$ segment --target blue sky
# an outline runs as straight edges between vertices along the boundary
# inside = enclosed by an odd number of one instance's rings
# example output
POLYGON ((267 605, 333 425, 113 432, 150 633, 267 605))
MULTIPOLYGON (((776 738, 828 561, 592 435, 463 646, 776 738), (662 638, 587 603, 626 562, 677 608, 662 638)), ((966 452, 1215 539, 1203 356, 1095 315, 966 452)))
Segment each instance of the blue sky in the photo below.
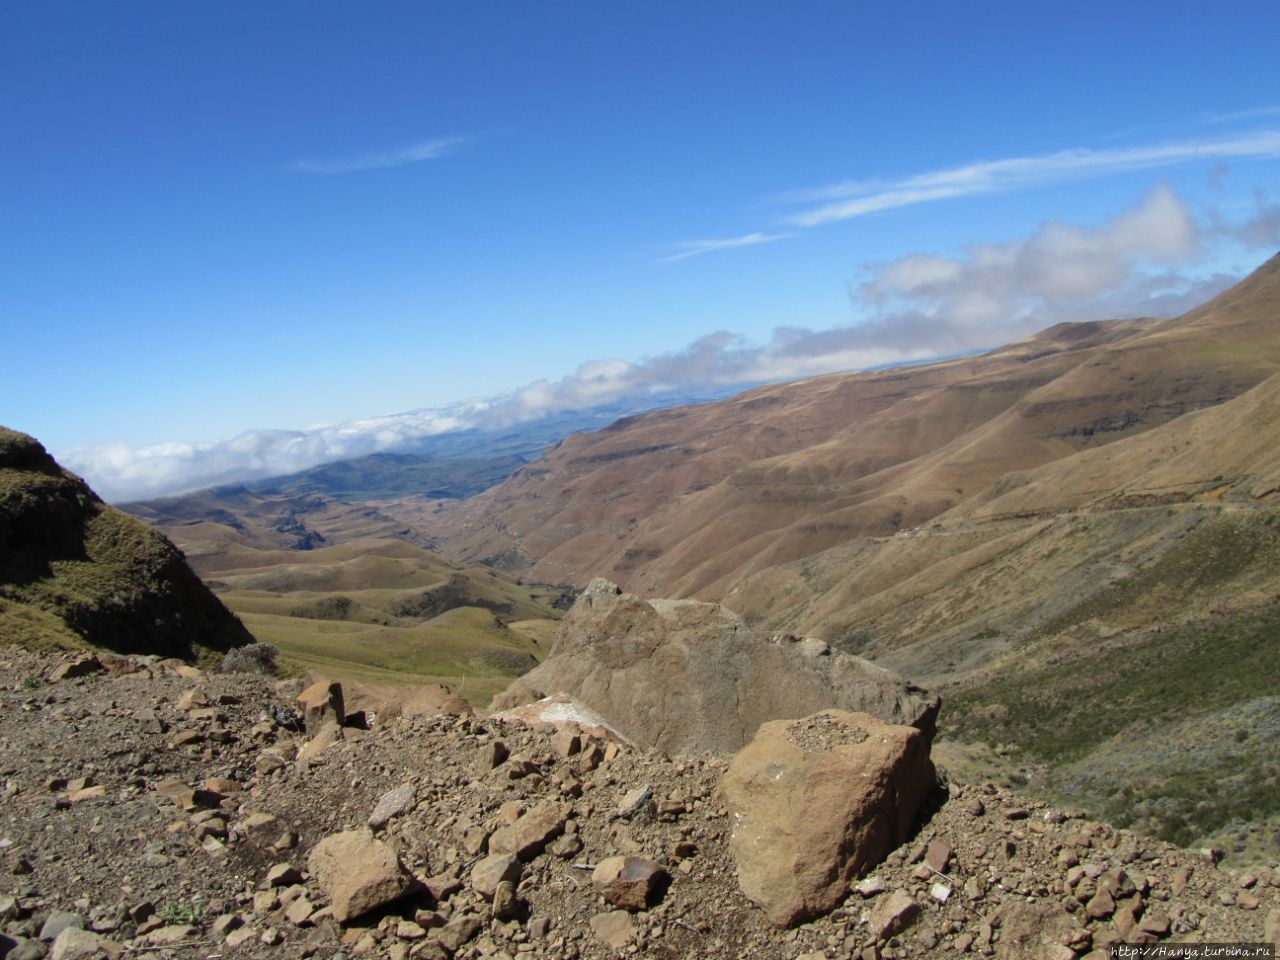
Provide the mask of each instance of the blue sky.
POLYGON ((1265 260, 1280 244, 1280 74, 1274 49, 1280 14, 1275 4, 794 3, 60 3, 15 1, 0 6, 0 311, 8 360, 0 386, 0 422, 33 434, 115 499, 196 485, 211 471, 288 469, 453 425, 506 422, 620 393, 865 366, 994 345, 1063 319, 1177 311, 1265 260))

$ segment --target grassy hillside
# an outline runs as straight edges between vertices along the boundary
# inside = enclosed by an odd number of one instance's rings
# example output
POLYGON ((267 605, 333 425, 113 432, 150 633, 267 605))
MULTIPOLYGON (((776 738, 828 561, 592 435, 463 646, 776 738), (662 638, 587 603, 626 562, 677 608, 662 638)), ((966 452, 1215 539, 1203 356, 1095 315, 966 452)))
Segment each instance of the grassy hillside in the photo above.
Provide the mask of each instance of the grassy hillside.
POLYGON ((1036 790, 1110 820, 1184 844, 1218 843, 1239 855, 1274 856, 1280 804, 1280 614, 1280 509, 1226 510, 1209 510, 1169 549, 1046 620, 1038 628, 1014 640, 1010 652, 951 689, 945 716, 944 739, 1002 745, 1006 756, 1036 790))
POLYGON ((99 500, 83 481, 60 468, 35 439, 0 427, 0 642, 39 649, 97 646, 120 652, 150 653, 187 658, 210 656, 250 641, 248 633, 191 572, 180 553, 165 537, 99 500))
POLYGON ((236 543, 223 543, 215 548, 207 540, 193 564, 228 606, 237 613, 258 640, 279 646, 285 667, 295 670, 313 669, 338 678, 380 683, 441 683, 480 704, 541 659, 554 626, 559 590, 529 588, 490 568, 461 568, 426 550, 398 539, 356 541, 304 551, 256 548, 236 543))

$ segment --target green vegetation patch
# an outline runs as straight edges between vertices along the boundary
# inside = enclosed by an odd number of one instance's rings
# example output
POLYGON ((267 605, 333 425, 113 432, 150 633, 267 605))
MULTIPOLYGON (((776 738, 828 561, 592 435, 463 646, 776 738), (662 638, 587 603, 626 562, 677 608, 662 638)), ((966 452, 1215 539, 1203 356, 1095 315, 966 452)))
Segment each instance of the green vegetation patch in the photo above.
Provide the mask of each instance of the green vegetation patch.
POLYGON ((1157 622, 1167 610, 1184 608, 1189 599, 1197 596, 1211 599, 1216 591, 1229 584, 1240 585, 1253 579, 1274 578, 1280 571, 1280 517, 1275 510, 1230 511, 1208 516, 1167 552, 1129 577, 1112 583, 1047 623, 1037 632, 1039 637, 1050 637, 1092 619, 1131 624, 1157 622))
MULTIPOLYGON (((1060 797, 1089 807, 1111 822, 1157 835, 1186 847, 1213 841, 1244 854, 1257 833, 1270 838, 1280 817, 1280 696, 1256 699, 1168 726, 1131 729, 1127 736, 1105 744, 1083 761, 1053 772, 1049 787, 1060 797)), ((1267 857, 1274 859, 1274 843, 1267 857)))
POLYGON ((313 669, 338 678, 381 683, 442 683, 481 705, 538 662, 539 647, 525 635, 508 627, 490 611, 473 608, 458 608, 424 623, 403 626, 385 626, 338 621, 321 621, 269 614, 242 613, 245 623, 258 640, 278 646, 285 669, 293 673, 313 669))
POLYGON ((1049 772, 1039 787, 1057 800, 1084 806, 1096 815, 1184 845, 1267 818, 1280 809, 1280 635, 1280 601, 1260 608, 1148 633, 1118 646, 1031 667, 1018 667, 951 698, 944 713, 945 735, 962 741, 1014 745, 1016 755, 1028 764, 1046 764, 1049 772))
POLYGON ((1012 743, 1037 759, 1049 762, 1077 761, 1100 744, 1141 723, 1174 722, 1280 692, 1280 603, 1272 603, 1261 609, 1150 633, 1132 642, 1034 668, 1017 668, 981 685, 958 694, 948 704, 952 731, 959 739, 1012 743))

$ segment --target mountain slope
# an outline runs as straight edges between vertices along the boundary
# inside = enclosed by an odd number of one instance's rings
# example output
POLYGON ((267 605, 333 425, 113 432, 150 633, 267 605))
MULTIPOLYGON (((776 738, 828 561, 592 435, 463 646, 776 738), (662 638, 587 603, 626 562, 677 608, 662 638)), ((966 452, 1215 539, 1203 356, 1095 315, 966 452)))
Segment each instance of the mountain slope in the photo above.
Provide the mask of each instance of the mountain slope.
POLYGON ((82 480, 63 470, 33 437, 0 427, 0 643, 39 647, 99 646, 118 651, 190 658, 203 651, 222 651, 252 641, 250 635, 195 576, 180 553, 166 538, 101 501, 82 480))
MULTIPOLYGON (((1277 321, 1280 259, 1274 259, 1241 284, 1182 318, 1064 325, 988 355, 911 368, 831 376, 761 388, 728 400, 631 418, 597 433, 571 436, 503 484, 445 514, 439 531, 446 548, 466 559, 497 559, 545 580, 583 582, 595 575, 609 576, 634 592, 722 599, 753 576, 863 539, 890 536, 929 522, 988 493, 1008 476, 1112 444, 1241 395, 1280 369, 1280 325, 1277 321)), ((797 602, 770 612, 770 622, 811 628, 843 625, 804 618, 797 602)))

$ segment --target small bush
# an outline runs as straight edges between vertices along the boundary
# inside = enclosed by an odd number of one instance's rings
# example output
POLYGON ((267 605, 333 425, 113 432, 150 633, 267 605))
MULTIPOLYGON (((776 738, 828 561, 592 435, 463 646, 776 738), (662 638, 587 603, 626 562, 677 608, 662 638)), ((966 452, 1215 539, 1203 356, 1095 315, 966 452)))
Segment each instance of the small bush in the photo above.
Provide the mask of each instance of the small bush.
POLYGON ((275 675, 278 669, 276 662, 279 650, 276 645, 269 643, 255 643, 230 650, 224 657, 220 668, 222 672, 239 672, 275 675))
MULTIPOLYGON (((169 924, 202 924, 206 918, 206 911, 203 904, 196 902, 183 900, 167 904, 158 911, 159 918, 169 924)), ((259 643, 252 646, 261 646, 259 643)))

